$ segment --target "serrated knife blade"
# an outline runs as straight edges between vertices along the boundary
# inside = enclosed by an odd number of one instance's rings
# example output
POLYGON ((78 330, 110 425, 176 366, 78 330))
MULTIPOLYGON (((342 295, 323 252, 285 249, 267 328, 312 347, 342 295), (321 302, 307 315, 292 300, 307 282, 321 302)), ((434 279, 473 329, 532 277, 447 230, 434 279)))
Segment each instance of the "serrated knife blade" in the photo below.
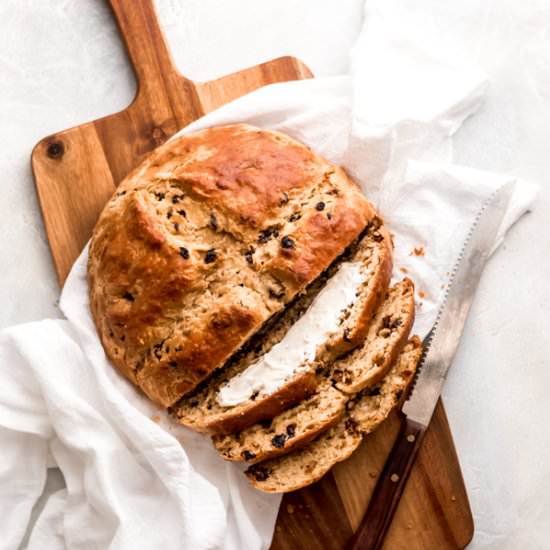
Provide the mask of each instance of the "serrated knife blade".
POLYGON ((449 369, 454 359, 475 292, 486 262, 493 247, 515 184, 509 181, 494 192, 484 204, 476 216, 450 278, 448 288, 434 325, 424 342, 425 346, 413 388, 402 409, 403 417, 401 428, 389 456, 379 477, 364 517, 357 531, 347 547, 350 550, 380 550, 403 491, 439 398, 449 369))
POLYGON ((498 189, 485 203, 476 217, 470 230, 451 276, 447 291, 433 327, 425 340, 425 349, 418 368, 419 373, 409 397, 402 409, 403 413, 412 420, 427 427, 433 414, 448 372, 453 362, 483 269, 495 242, 498 231, 502 223, 513 188, 513 182, 509 182, 498 189))

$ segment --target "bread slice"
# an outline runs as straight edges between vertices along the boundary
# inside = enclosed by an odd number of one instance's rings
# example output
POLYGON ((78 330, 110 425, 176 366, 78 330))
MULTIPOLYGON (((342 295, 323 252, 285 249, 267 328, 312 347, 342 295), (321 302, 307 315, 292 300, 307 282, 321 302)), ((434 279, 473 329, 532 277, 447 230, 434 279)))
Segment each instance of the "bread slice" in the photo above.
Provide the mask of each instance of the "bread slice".
POLYGON ((400 353, 407 338, 414 318, 414 309, 408 308, 411 297, 411 284, 409 280, 404 280, 389 290, 386 300, 381 306, 373 327, 378 329, 369 331, 369 337, 349 355, 335 361, 327 370, 328 379, 323 382, 309 398, 282 413, 266 424, 256 424, 245 430, 233 434, 213 436, 213 444, 226 460, 254 463, 285 454, 305 444, 336 423, 346 410, 346 404, 353 396, 333 386, 341 380, 341 373, 352 366, 351 362, 355 357, 358 362, 354 367, 355 379, 376 379, 386 373, 385 365, 391 366, 395 357, 400 353), (383 325, 383 319, 402 309, 405 313, 399 317, 391 317, 396 327, 389 337, 386 331, 379 330, 379 325, 383 325), (383 363, 374 365, 368 352, 367 346, 379 353, 381 349, 385 356, 383 363))
POLYGON ((378 384, 359 393, 353 400, 348 415, 356 424, 361 432, 366 435, 374 431, 388 416, 392 409, 398 405, 404 397, 409 384, 413 378, 423 349, 421 339, 417 336, 413 336, 404 347, 395 365, 378 384))
POLYGON ((375 223, 370 224, 364 234, 322 278, 314 284, 312 290, 302 295, 279 316, 253 344, 252 348, 239 355, 222 371, 211 378, 195 391, 178 402, 171 411, 181 423, 200 432, 224 434, 241 431, 264 419, 272 418, 313 393, 320 382, 315 370, 356 346, 366 337, 373 314, 384 297, 389 281, 391 270, 391 242, 378 217, 375 223), (306 330, 305 338, 317 332, 316 319, 326 312, 322 308, 329 309, 333 300, 332 291, 340 292, 344 290, 329 288, 339 274, 347 265, 360 265, 361 281, 350 306, 341 311, 338 322, 324 340, 319 342, 311 357, 298 364, 290 365, 292 370, 281 377, 280 384, 271 391, 262 388, 263 378, 246 369, 253 369, 272 352, 276 352, 276 344, 285 345, 285 339, 299 323, 312 321, 312 328, 306 330), (219 397, 230 384, 240 383, 243 375, 259 386, 242 401, 228 406, 219 397), (324 303, 325 293, 329 296, 324 303))
POLYGON ((407 339, 414 321, 415 304, 414 297, 414 284, 410 279, 406 278, 389 290, 386 298, 370 326, 364 345, 355 349, 343 360, 335 364, 332 375, 336 382, 336 387, 347 394, 355 394, 367 387, 375 385, 386 373, 394 362, 407 339))
POLYGON ((246 470, 245 474, 251 482, 253 486, 265 492, 276 493, 288 492, 300 489, 320 479, 338 462, 345 460, 355 451, 362 441, 362 436, 351 419, 341 421, 301 450, 270 460, 253 465, 246 470))
POLYGON ((232 434, 212 436, 212 440, 215 447, 227 461, 245 461, 251 464, 281 455, 305 445, 314 438, 322 431, 329 428, 339 421, 345 411, 346 403, 350 397, 333 387, 330 380, 326 380, 320 384, 315 393, 297 405, 276 416, 271 420, 256 424, 243 431, 232 434))
POLYGON ((302 449, 267 461, 252 465, 245 473, 253 486, 265 492, 281 493, 297 490, 313 483, 323 477, 335 464, 348 458, 361 443, 363 436, 375 430, 388 416, 398 403, 413 377, 422 352, 422 345, 419 337, 413 337, 406 345, 389 373, 374 387, 358 394, 353 401, 353 406, 336 425, 326 431, 302 449))

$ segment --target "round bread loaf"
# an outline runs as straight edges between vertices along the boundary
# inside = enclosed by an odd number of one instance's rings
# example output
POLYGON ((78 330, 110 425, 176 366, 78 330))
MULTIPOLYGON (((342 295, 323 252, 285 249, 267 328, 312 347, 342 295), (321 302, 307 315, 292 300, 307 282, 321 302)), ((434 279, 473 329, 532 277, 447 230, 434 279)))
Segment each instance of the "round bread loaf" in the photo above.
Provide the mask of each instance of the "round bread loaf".
POLYGON ((101 214, 91 239, 88 268, 91 309, 105 351, 116 367, 154 401, 168 408, 228 359, 276 313, 326 269, 362 231, 376 212, 343 170, 313 153, 309 148, 283 134, 240 124, 213 128, 176 138, 157 149, 119 185, 118 189, 101 214))

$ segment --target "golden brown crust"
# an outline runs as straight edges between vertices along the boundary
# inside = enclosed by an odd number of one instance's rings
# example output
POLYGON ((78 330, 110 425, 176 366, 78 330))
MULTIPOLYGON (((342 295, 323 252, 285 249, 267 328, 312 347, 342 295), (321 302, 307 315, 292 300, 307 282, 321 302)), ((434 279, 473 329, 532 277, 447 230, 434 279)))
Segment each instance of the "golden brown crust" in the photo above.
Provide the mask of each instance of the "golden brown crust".
MULTIPOLYGON (((333 212, 329 220, 324 212, 316 212, 305 220, 303 224, 289 235, 299 245, 290 250, 283 250, 281 254, 274 257, 267 265, 271 268, 274 275, 284 281, 290 281, 302 287, 317 277, 323 269, 319 270, 319 265, 326 267, 340 254, 347 244, 351 243, 359 234, 358 228, 362 229, 366 226, 364 213, 355 211, 352 202, 356 198, 352 196, 342 199, 342 206, 333 212)), ((343 171, 339 172, 344 175, 343 171)))
POLYGON ((169 407, 227 360, 271 317, 326 268, 375 216, 374 210, 345 172, 312 153, 308 148, 286 136, 245 125, 235 125, 208 129, 173 140, 162 146, 124 180, 100 216, 91 241, 88 267, 91 309, 105 351, 116 367, 157 403, 169 407))
POLYGON ((212 207, 216 206, 234 220, 255 229, 259 229, 265 224, 265 220, 277 218, 283 194, 311 185, 311 177, 316 174, 318 159, 308 148, 281 134, 243 125, 232 125, 207 130, 186 136, 169 144, 167 156, 160 155, 159 164, 174 163, 174 154, 186 159, 183 164, 177 163, 172 175, 176 179, 190 181, 194 193, 209 203, 212 207))

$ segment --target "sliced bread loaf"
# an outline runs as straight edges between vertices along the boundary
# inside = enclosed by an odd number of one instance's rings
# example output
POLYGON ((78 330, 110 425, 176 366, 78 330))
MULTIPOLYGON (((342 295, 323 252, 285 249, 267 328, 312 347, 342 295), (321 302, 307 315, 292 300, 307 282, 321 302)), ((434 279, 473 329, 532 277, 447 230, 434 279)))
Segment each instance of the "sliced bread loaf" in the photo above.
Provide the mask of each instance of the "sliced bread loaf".
POLYGON ((262 491, 279 493, 293 491, 311 484, 323 477, 335 464, 348 458, 362 441, 363 436, 375 430, 388 416, 398 403, 413 377, 422 352, 422 345, 419 337, 413 337, 403 349, 394 366, 378 385, 362 392, 354 398, 352 407, 339 422, 303 448, 286 455, 252 465, 245 473, 253 485, 262 491))
POLYGON ((409 307, 411 285, 410 281, 406 280, 399 283, 388 292, 386 299, 381 305, 373 327, 378 328, 369 332, 369 337, 351 354, 335 361, 325 370, 328 377, 308 399, 288 409, 268 423, 259 423, 245 430, 233 434, 213 436, 213 444, 225 459, 235 461, 246 461, 254 463, 287 453, 303 445, 336 423, 343 414, 349 401, 348 407, 353 404, 353 396, 333 386, 341 380, 341 373, 351 367, 351 357, 362 357, 354 367, 355 379, 375 379, 386 374, 385 365, 391 366, 393 359, 400 353, 407 338, 413 321, 414 311, 409 307), (396 326, 392 335, 383 329, 379 330, 384 318, 390 317, 400 310, 404 311, 403 315, 391 318, 396 326), (385 355, 383 363, 375 364, 369 358, 374 354, 369 354, 367 347, 385 355))
POLYGON ((371 318, 385 295, 391 272, 391 241, 377 217, 368 227, 360 239, 305 293, 296 300, 254 341, 250 348, 239 355, 230 364, 177 404, 172 411, 181 423, 201 432, 212 433, 230 433, 240 431, 264 419, 272 418, 314 392, 319 380, 316 372, 322 364, 328 363, 359 344, 368 332, 371 318))
POLYGON ((116 192, 99 217, 90 244, 88 270, 90 306, 100 339, 111 362, 150 398, 164 407, 171 406, 217 369, 222 367, 268 320, 318 277, 362 231, 377 213, 345 171, 318 156, 307 147, 283 134, 240 124, 205 129, 172 139, 153 152, 119 184, 116 192))

